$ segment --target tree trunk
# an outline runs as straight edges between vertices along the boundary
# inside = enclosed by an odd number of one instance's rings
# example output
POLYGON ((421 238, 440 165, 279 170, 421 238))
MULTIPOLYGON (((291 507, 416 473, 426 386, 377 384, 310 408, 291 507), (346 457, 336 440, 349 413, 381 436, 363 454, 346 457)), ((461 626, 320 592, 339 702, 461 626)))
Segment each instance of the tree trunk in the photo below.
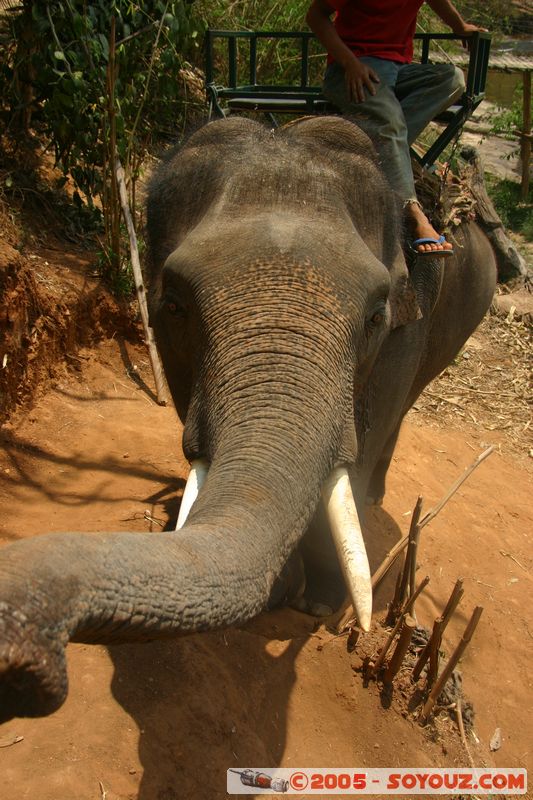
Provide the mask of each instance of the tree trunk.
POLYGON ((488 238, 494 251, 497 263, 499 282, 506 282, 514 278, 527 275, 527 267, 526 263, 508 236, 493 204, 487 193, 484 180, 484 171, 482 161, 476 149, 472 147, 464 147, 460 154, 467 163, 460 175, 467 184, 476 202, 476 220, 488 238))

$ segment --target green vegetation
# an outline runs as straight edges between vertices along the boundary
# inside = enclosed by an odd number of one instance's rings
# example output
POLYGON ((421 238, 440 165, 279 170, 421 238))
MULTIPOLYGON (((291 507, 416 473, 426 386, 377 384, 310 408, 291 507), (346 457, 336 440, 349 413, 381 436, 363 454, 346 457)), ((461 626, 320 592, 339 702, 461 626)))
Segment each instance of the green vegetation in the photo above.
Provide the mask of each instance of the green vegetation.
MULTIPOLYGON (((465 20, 472 23, 488 29, 493 36, 493 41, 510 32, 513 7, 509 0, 455 0, 454 4, 465 20)), ((426 31, 444 31, 449 30, 433 11, 425 3, 419 13, 418 20, 422 29, 426 31)))
POLYGON ((83 0, 24 0, 21 11, 6 14, 1 18, 0 99, 0 119, 12 138, 27 136, 31 127, 55 154, 57 164, 75 185, 74 201, 104 213, 106 273, 120 271, 120 208, 117 197, 115 155, 121 159, 127 176, 131 202, 135 206, 135 186, 143 160, 164 134, 176 130, 176 122, 185 113, 179 74, 187 49, 197 36, 197 29, 190 16, 190 5, 182 0, 145 0, 135 3, 128 0, 101 0, 88 4, 83 0))
POLYGON ((523 85, 519 83, 515 89, 511 106, 508 108, 501 109, 491 118, 491 132, 496 134, 503 135, 507 138, 516 138, 516 132, 522 128, 523 112, 523 85))
POLYGON ((526 201, 521 200, 521 188, 517 182, 506 180, 500 180, 488 174, 486 182, 488 192, 503 223, 506 228, 521 235, 528 241, 533 242, 533 186, 530 187, 528 197, 526 201))

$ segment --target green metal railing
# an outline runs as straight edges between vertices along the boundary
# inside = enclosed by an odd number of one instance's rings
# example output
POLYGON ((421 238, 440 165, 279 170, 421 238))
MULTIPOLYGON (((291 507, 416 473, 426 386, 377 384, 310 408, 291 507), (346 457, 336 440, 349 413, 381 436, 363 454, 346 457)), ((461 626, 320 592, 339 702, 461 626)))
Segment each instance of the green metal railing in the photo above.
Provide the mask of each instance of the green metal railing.
MULTIPOLYGON (((310 85, 310 45, 316 42, 314 34, 306 31, 240 31, 208 30, 206 36, 206 90, 211 114, 223 116, 234 111, 255 111, 267 114, 273 125, 277 123, 275 114, 304 114, 339 113, 323 96, 320 85, 310 85), (297 62, 298 82, 274 84, 258 82, 259 53, 258 46, 260 42, 277 42, 294 43, 294 56, 297 62), (217 83, 216 46, 225 43, 227 47, 218 58, 223 60, 227 73, 226 84, 217 83), (246 73, 247 83, 239 83, 239 68, 246 73)), ((465 93, 448 112, 449 119, 446 127, 423 156, 412 153, 424 167, 431 166, 443 150, 453 139, 484 96, 491 40, 490 34, 479 32, 468 38, 470 55, 467 72, 465 93)), ((461 37, 446 33, 417 33, 415 39, 421 41, 421 63, 430 62, 430 49, 432 41, 447 40, 460 40, 461 37)))

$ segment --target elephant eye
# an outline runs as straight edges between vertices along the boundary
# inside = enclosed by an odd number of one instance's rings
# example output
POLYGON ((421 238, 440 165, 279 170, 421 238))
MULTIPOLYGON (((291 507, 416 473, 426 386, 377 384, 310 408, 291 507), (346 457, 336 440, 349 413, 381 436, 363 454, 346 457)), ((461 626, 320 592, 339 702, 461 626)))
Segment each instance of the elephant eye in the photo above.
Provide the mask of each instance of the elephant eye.
POLYGON ((384 322, 386 318, 386 310, 385 305, 380 304, 378 307, 374 308, 372 314, 368 317, 367 322, 367 326, 371 331, 375 328, 380 327, 384 322))
POLYGON ((164 299, 163 304, 166 311, 172 316, 177 317, 184 316, 186 312, 186 308, 184 304, 174 296, 166 296, 164 299))

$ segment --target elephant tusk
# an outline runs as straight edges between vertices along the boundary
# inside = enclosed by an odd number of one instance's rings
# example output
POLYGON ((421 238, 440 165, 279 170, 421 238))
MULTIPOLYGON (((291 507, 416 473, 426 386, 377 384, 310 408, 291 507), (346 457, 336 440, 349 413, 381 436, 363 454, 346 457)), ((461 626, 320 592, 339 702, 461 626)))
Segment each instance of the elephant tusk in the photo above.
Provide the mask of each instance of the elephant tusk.
POLYGON ((200 458, 192 461, 190 472, 183 494, 180 508, 175 530, 180 530, 185 523, 191 509, 195 502, 199 492, 205 482, 209 467, 209 462, 205 459, 200 458))
POLYGON ((336 548, 360 627, 366 632, 370 629, 372 610, 372 589, 370 568, 348 473, 344 466, 332 470, 322 489, 322 495, 336 548))

